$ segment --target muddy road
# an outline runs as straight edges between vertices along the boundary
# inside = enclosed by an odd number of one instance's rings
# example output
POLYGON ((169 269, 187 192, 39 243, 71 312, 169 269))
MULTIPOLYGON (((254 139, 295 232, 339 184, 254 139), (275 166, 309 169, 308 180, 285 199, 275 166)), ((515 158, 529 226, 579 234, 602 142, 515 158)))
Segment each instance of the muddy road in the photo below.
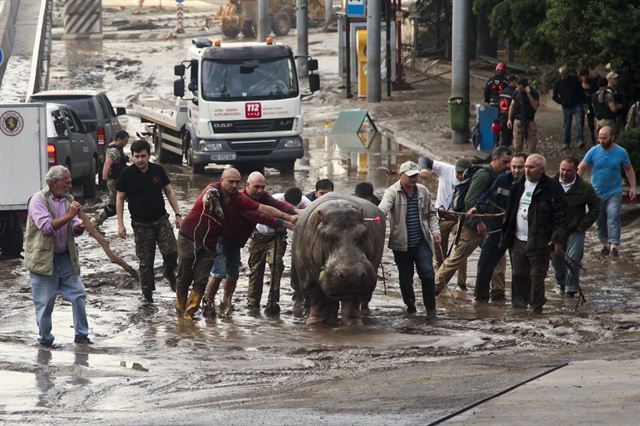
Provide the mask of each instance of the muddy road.
MULTIPOLYGON (((400 295, 392 253, 386 249, 372 303, 372 315, 356 326, 308 327, 291 313, 289 278, 290 256, 286 255, 283 281, 280 316, 251 315, 245 306, 248 269, 245 262, 233 301, 235 309, 229 317, 190 322, 175 318, 174 295, 156 268, 157 290, 153 306, 143 302, 138 284, 114 264, 109 263, 97 242, 86 235, 78 238, 93 346, 75 347, 70 305, 60 299, 53 313, 57 350, 40 349, 35 343, 37 333, 29 277, 20 260, 0 260, 0 422, 43 424, 209 424, 219 420, 229 424, 392 424, 426 424, 550 368, 572 360, 596 358, 619 359, 637 357, 640 344, 640 285, 637 255, 640 250, 640 220, 631 213, 623 230, 623 248, 620 259, 600 258, 594 230, 588 233, 584 262, 587 268, 582 285, 589 302, 575 311, 576 300, 561 296, 549 271, 545 315, 533 317, 511 309, 510 303, 474 307, 472 300, 477 252, 469 263, 468 291, 445 290, 438 300, 438 319, 426 324, 421 305, 416 315, 407 315, 400 295)), ((385 138, 379 155, 356 168, 351 155, 341 151, 325 136, 339 109, 356 106, 341 97, 332 35, 312 34, 310 51, 320 59, 323 91, 305 102, 308 148, 305 157, 297 162, 294 176, 282 176, 271 168, 265 171, 269 191, 278 192, 295 185, 309 192, 318 178, 330 177, 340 192, 351 193, 358 181, 370 180, 380 193, 398 178, 391 171, 404 161, 417 158, 416 151, 385 138)), ((113 103, 129 105, 138 98, 171 98, 172 66, 181 59, 190 39, 148 42, 129 41, 53 42, 51 88, 97 87, 108 90, 113 103)), ((185 166, 166 166, 183 212, 187 212, 206 183, 220 175, 220 169, 211 168, 202 176, 192 176, 185 166)), ((434 95, 430 132, 443 132, 441 99, 447 96, 448 86, 434 80, 426 82, 411 96, 434 95)), ((114 217, 101 226, 114 249, 133 265, 137 264, 132 237, 118 239, 114 217)), ((83 201, 86 210, 94 214, 105 202, 106 194, 100 199, 83 201)), ((135 116, 124 120, 130 134, 142 129, 135 116)), ((438 183, 432 178, 425 182, 433 191, 438 183)), ((402 102, 380 108, 404 108, 402 102)))

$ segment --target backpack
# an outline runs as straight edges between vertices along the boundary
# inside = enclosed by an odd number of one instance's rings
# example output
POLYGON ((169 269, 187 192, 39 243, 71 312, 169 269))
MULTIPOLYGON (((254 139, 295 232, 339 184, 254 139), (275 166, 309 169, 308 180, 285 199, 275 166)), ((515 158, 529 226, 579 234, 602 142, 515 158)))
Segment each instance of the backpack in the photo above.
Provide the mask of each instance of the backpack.
POLYGON ((465 203, 465 199, 467 194, 470 187, 472 178, 476 172, 486 167, 483 165, 473 165, 467 169, 464 173, 462 182, 456 185, 454 191, 451 207, 453 211, 458 212, 466 212, 465 203))
POLYGON ((592 95, 592 103, 593 105, 595 118, 598 119, 613 118, 613 114, 610 110, 608 105, 606 101, 606 93, 611 91, 607 88, 601 88, 592 95))

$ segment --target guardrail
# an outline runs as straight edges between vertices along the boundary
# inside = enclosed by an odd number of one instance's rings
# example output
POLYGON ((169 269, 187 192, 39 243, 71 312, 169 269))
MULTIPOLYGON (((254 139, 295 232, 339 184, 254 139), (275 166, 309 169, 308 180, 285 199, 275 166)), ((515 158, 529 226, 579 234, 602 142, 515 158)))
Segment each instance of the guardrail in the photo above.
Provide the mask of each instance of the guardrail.
POLYGON ((35 39, 30 74, 25 101, 34 93, 47 89, 49 76, 49 71, 52 27, 53 23, 52 18, 53 0, 41 0, 38 22, 35 39))

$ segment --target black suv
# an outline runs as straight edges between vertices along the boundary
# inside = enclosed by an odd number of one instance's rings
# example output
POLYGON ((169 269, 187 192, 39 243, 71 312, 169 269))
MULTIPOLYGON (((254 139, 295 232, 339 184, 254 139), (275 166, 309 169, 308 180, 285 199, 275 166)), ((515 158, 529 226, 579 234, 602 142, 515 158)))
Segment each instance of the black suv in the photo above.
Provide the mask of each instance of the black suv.
POLYGON ((113 139, 116 132, 122 129, 119 121, 118 116, 127 114, 125 108, 118 107, 114 110, 105 92, 93 90, 55 90, 51 91, 45 91, 34 94, 29 98, 29 102, 51 102, 70 106, 79 116, 88 131, 94 135, 97 144, 98 160, 97 168, 99 181, 101 181, 101 172, 105 159, 105 152, 108 145, 113 139))

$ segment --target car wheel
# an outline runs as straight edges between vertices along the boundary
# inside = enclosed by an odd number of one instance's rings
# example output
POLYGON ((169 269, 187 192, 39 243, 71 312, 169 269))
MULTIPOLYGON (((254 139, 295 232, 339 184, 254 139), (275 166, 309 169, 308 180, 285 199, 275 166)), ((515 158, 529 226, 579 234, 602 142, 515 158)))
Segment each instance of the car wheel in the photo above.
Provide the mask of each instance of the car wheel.
POLYGON ((282 175, 290 175, 294 173, 295 164, 295 160, 290 160, 288 161, 283 161, 280 165, 279 169, 282 175))
POLYGON ((97 163, 97 159, 94 157, 91 161, 91 166, 89 174, 85 178, 83 186, 83 196, 85 199, 90 198, 94 198, 96 195, 96 177, 97 163))
POLYGON ((276 36, 285 36, 289 33, 291 26, 290 20, 288 14, 284 12, 278 12, 273 15, 272 20, 272 30, 276 36))
POLYGON ((198 174, 203 174, 206 166, 206 164, 200 163, 195 163, 193 157, 193 152, 190 133, 186 130, 183 136, 183 145, 185 148, 185 157, 187 165, 192 171, 193 173, 198 174))
POLYGON ((6 221, 4 229, 4 233, 0 236, 0 250, 3 256, 7 257, 20 258, 23 247, 24 234, 19 216, 17 212, 7 212, 9 216, 5 217, 6 221))

